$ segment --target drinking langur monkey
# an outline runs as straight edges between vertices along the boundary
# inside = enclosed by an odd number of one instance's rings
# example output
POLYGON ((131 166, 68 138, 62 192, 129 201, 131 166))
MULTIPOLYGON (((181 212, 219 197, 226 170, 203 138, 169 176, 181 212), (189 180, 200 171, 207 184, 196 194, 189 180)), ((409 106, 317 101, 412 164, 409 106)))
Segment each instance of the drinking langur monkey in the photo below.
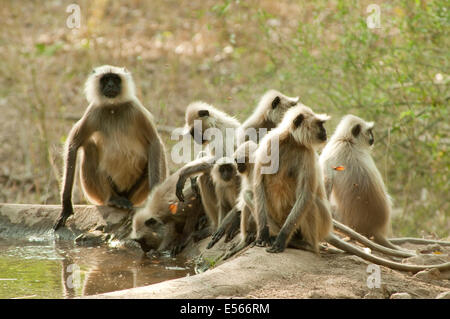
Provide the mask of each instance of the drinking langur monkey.
POLYGON ((157 251, 170 251, 172 256, 177 255, 188 243, 191 238, 195 239, 196 235, 201 233, 201 229, 196 229, 200 219, 204 214, 201 198, 194 193, 191 184, 187 184, 184 189, 184 193, 186 196, 186 201, 180 202, 175 195, 175 188, 179 175, 180 169, 164 181, 156 186, 152 191, 146 203, 145 207, 137 210, 133 217, 130 238, 139 243, 143 251, 147 252, 153 249, 157 251))

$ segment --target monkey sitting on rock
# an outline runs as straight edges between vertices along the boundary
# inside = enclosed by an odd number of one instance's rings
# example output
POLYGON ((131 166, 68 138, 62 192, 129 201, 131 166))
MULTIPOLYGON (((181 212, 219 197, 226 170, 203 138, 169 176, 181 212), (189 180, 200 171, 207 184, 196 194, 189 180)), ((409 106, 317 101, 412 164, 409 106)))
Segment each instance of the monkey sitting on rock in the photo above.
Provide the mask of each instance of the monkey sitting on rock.
POLYGON ((62 211, 54 227, 55 231, 65 225, 67 218, 73 214, 72 198, 72 190, 78 152, 81 148, 80 173, 82 190, 87 198, 93 203, 100 205, 106 205, 125 209, 129 209, 144 202, 151 190, 158 184, 166 178, 167 166, 164 146, 154 124, 153 116, 141 103, 136 96, 134 83, 131 74, 126 69, 112 66, 105 65, 95 69, 86 82, 85 91, 89 105, 83 116, 73 127, 70 132, 65 145, 63 186, 62 193, 62 211))

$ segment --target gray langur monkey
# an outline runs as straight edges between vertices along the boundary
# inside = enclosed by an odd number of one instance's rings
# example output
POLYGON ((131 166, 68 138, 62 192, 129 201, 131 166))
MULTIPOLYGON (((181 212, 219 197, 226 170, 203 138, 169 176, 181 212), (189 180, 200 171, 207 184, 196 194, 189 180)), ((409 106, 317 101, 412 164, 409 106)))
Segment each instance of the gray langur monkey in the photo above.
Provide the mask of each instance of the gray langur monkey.
POLYGON ((65 225, 67 218, 73 214, 72 193, 77 155, 79 149, 81 149, 80 172, 81 183, 84 194, 92 202, 99 205, 107 205, 125 209, 129 209, 145 201, 151 189, 166 178, 167 166, 164 146, 157 132, 152 114, 143 106, 136 96, 134 83, 131 74, 124 68, 105 65, 94 69, 86 82, 85 91, 89 105, 82 117, 72 128, 65 144, 63 185, 62 194, 62 211, 54 227, 55 230, 65 225))
POLYGON ((316 114, 308 107, 301 104, 288 110, 279 126, 268 133, 261 142, 256 155, 254 185, 255 206, 257 227, 257 233, 256 246, 266 246, 271 244, 271 236, 276 236, 275 242, 266 251, 276 253, 284 250, 290 241, 291 237, 295 234, 302 238, 306 248, 318 252, 319 242, 326 238, 331 231, 332 225, 320 168, 318 161, 317 149, 325 143, 327 136, 324 124, 329 118, 326 114, 316 114), (264 155, 270 152, 272 143, 278 143, 279 152, 278 156, 279 166, 277 172, 270 174, 262 174, 262 168, 264 164, 264 155))
POLYGON ((179 178, 176 187, 176 195, 180 201, 184 201, 183 189, 186 179, 195 175, 199 175, 197 181, 204 208, 211 225, 211 230, 215 230, 219 222, 219 197, 223 194, 217 194, 213 180, 210 174, 213 167, 216 161, 227 154, 227 147, 231 146, 234 153, 235 135, 235 130, 241 125, 238 121, 232 117, 212 106, 203 102, 194 102, 189 105, 186 110, 185 122, 185 129, 193 138, 197 144, 207 145, 207 156, 205 156, 185 165, 180 171, 179 178), (206 133, 206 129, 216 128, 222 135, 214 138, 223 138, 218 141, 210 141, 206 133), (201 128, 194 124, 196 120, 201 121, 201 128), (220 150, 221 154, 217 154, 216 146, 221 146, 220 150))
POLYGON ((254 208, 253 202, 253 190, 252 185, 254 161, 254 155, 257 149, 257 144, 251 140, 249 140, 238 147, 235 152, 234 157, 234 161, 238 172, 241 177, 241 185, 239 195, 235 205, 220 225, 217 230, 213 235, 207 247, 209 249, 213 247, 217 241, 221 239, 223 235, 227 232, 225 242, 227 242, 234 237, 234 229, 238 229, 240 223, 241 236, 242 240, 236 249, 235 253, 245 247, 244 243, 248 242, 252 238, 251 242, 254 240, 250 224, 254 224, 253 212, 254 208))
POLYGON ((387 234, 390 228, 391 200, 381 176, 370 153, 374 143, 373 129, 374 123, 365 121, 355 115, 346 115, 338 125, 334 133, 320 155, 320 162, 323 170, 327 192, 331 204, 335 209, 337 219, 357 232, 369 238, 373 236, 375 242, 392 249, 400 249, 387 240, 387 234))
POLYGON ((255 153, 258 146, 253 141, 249 140, 240 146, 235 153, 235 159, 238 170, 242 178, 242 186, 236 206, 239 211, 241 211, 240 222, 240 242, 227 253, 223 259, 227 259, 243 249, 254 241, 256 236, 256 221, 255 210, 253 200, 254 195, 253 192, 253 181, 255 157, 255 153))
POLYGON ((276 90, 273 89, 266 92, 260 99, 257 106, 253 112, 242 124, 239 128, 237 134, 238 146, 250 139, 255 143, 259 143, 267 132, 276 127, 283 117, 284 113, 290 108, 296 105, 299 101, 299 97, 289 97, 276 90), (256 133, 253 136, 252 132, 256 133))
POLYGON ((139 243, 143 251, 147 252, 151 250, 162 251, 169 250, 172 256, 178 254, 186 246, 190 239, 195 237, 197 233, 201 233, 201 229, 196 229, 200 219, 204 214, 201 198, 195 194, 190 184, 187 184, 184 190, 186 197, 186 201, 180 202, 175 195, 175 189, 180 170, 179 170, 153 189, 147 200, 145 207, 137 210, 132 219, 132 230, 129 238, 139 243))
MULTIPOLYGON (((289 97, 276 90, 272 89, 264 93, 260 99, 256 108, 246 121, 240 126, 237 132, 237 140, 238 146, 249 140, 253 141, 255 143, 259 143, 267 132, 276 127, 281 120, 285 112, 290 108, 298 104, 299 97, 289 97)), ((239 229, 240 217, 240 209, 233 209, 228 215, 228 216, 213 235, 213 237, 208 247, 210 248, 226 233, 225 242, 231 240, 239 229)))
POLYGON ((405 271, 416 272, 426 269, 436 268, 442 271, 450 270, 450 262, 436 265, 415 265, 398 263, 369 254, 337 237, 332 231, 332 220, 328 201, 326 197, 325 187, 317 153, 317 149, 328 139, 323 123, 329 119, 328 115, 316 114, 308 107, 300 105, 287 111, 280 125, 265 136, 258 149, 255 163, 254 190, 257 231, 256 245, 261 246, 272 245, 266 251, 273 253, 282 252, 290 242, 296 240, 298 247, 302 246, 308 250, 318 252, 319 242, 324 240, 336 247, 370 261, 390 268, 405 271), (270 144, 279 142, 279 170, 273 174, 262 174, 263 158, 270 148, 270 144), (271 236, 276 235, 273 245, 271 236))
POLYGON ((241 185, 241 178, 237 171, 233 158, 224 157, 217 160, 211 171, 211 175, 215 188, 218 199, 218 219, 217 224, 220 225, 227 214, 234 207, 240 191, 241 185))
MULTIPOLYGON (((394 245, 387 238, 387 234, 390 228, 391 200, 381 176, 370 153, 374 143, 373 129, 374 123, 365 121, 353 115, 346 115, 340 122, 330 140, 323 150, 319 160, 323 171, 327 195, 334 209, 334 213, 339 221, 334 221, 334 226, 355 239, 381 252, 395 256, 408 257, 416 255, 415 253, 406 251, 394 245), (374 237, 375 242, 388 248, 381 247, 356 233, 369 237, 374 237), (352 232, 353 228, 357 233, 352 232)), ((438 243, 444 245, 450 242, 423 240, 419 243, 438 243)))

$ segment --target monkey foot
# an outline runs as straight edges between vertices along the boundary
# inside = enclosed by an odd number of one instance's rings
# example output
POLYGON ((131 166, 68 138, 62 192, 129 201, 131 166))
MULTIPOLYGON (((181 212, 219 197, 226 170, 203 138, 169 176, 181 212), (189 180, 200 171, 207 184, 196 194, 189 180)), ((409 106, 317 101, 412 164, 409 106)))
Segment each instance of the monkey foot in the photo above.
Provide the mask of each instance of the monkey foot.
POLYGON ((63 215, 61 216, 60 216, 56 222, 53 227, 54 231, 56 231, 60 228, 64 226, 66 221, 69 216, 65 216, 63 215))
POLYGON ((266 251, 270 253, 278 253, 283 252, 285 248, 284 245, 281 244, 277 242, 275 242, 272 246, 272 247, 267 248, 266 251))
POLYGON ((69 216, 71 216, 73 213, 73 209, 71 204, 69 204, 69 207, 67 207, 63 206, 63 209, 61 213, 53 227, 54 231, 56 231, 60 228, 64 226, 69 216))
POLYGON ((116 207, 122 209, 131 209, 133 208, 133 204, 129 199, 122 197, 116 197, 109 199, 109 200, 107 204, 109 206, 116 207))

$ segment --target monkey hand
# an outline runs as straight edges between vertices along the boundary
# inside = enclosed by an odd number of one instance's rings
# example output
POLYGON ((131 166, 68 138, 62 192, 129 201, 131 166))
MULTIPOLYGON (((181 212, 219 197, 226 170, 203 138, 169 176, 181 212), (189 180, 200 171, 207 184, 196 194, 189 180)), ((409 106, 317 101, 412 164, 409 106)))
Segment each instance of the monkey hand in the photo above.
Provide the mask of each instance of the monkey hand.
POLYGON ((73 212, 73 208, 71 203, 66 203, 68 204, 63 204, 63 208, 61 213, 53 227, 54 231, 56 231, 60 228, 64 226, 65 226, 66 221, 70 215, 71 215, 75 212, 73 212))
POLYGON ((182 202, 184 202, 184 196, 183 191, 186 180, 186 178, 181 176, 180 176, 177 182, 176 187, 176 195, 178 199, 182 202))
POLYGON ((170 248, 170 253, 171 257, 174 257, 180 253, 184 248, 187 244, 189 240, 189 238, 185 238, 184 236, 182 237, 177 239, 173 244, 171 250, 170 248))
POLYGON ((240 218, 237 218, 233 220, 233 221, 226 231, 226 236, 224 242, 226 243, 232 240, 240 231, 240 218))
POLYGON ((212 238, 210 242, 208 243, 207 248, 208 249, 212 248, 215 244, 216 243, 220 240, 225 232, 225 228, 223 227, 219 227, 216 232, 212 235, 212 238))

